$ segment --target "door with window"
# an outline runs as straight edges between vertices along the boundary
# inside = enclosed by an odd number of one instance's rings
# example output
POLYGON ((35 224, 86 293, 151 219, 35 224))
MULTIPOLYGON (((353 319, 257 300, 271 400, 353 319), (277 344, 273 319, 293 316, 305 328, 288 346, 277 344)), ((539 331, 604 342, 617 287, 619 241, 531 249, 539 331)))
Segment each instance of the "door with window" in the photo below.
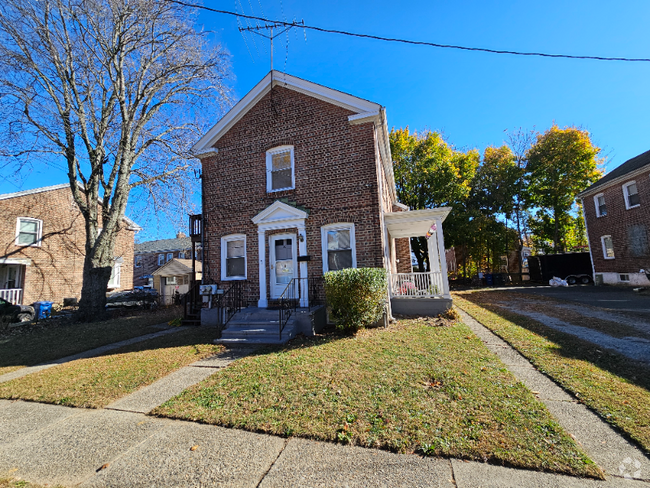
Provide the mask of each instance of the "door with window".
POLYGON ((280 297, 292 279, 297 276, 296 250, 296 236, 293 234, 283 234, 270 237, 270 295, 272 299, 276 299, 280 297))

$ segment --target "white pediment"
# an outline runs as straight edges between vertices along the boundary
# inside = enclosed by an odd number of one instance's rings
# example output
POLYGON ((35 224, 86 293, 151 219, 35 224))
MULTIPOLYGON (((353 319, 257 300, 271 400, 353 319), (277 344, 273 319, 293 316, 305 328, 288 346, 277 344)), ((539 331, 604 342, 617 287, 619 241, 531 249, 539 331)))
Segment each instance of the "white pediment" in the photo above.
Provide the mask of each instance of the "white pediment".
POLYGON ((304 211, 287 204, 280 201, 276 201, 257 215, 251 219, 258 226, 265 224, 274 224, 287 223, 298 220, 304 220, 308 217, 308 213, 304 211))

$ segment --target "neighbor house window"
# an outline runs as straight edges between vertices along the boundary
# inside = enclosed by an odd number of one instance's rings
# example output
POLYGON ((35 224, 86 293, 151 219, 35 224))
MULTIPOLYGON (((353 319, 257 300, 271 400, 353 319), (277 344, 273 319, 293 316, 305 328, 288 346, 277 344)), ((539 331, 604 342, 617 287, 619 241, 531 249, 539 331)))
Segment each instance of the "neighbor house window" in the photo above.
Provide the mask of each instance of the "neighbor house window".
POLYGON ((246 255, 246 240, 245 235, 236 234, 222 237, 221 242, 221 274, 222 280, 231 280, 246 279, 247 274, 246 255))
POLYGON ((354 224, 348 223, 339 223, 325 226, 321 228, 322 249, 323 257, 323 272, 331 271, 335 271, 347 268, 356 268, 356 254, 354 224))
POLYGON ((603 250, 603 254, 605 259, 615 259, 612 237, 610 236, 602 236, 601 241, 603 250))
POLYGON ((178 254, 178 258, 181 259, 185 259, 185 252, 179 252, 178 254))
POLYGON ((607 211, 606 207, 604 194, 600 194, 595 196, 594 195, 594 200, 596 212, 596 216, 599 217, 605 216, 607 215, 607 211))
POLYGON ((295 188, 294 171, 294 150, 293 146, 281 146, 267 151, 266 156, 267 178, 267 191, 270 192, 295 188))
POLYGON ((141 267, 142 265, 142 256, 135 256, 134 261, 134 266, 137 267, 141 267))
POLYGON ((623 191, 626 205, 626 209, 633 208, 640 205, 640 201, 637 188, 636 182, 632 182, 626 183, 623 187, 623 191))
POLYGON ((619 274, 619 281, 622 282, 630 282, 630 278, 629 274, 619 274))
POLYGON ((17 219, 15 244, 21 246, 40 246, 42 234, 42 221, 37 219, 21 217, 17 219))
POLYGON ((165 284, 168 285, 176 285, 177 283, 177 278, 176 276, 172 276, 170 277, 166 277, 165 280, 165 284))
POLYGON ((159 254, 158 257, 158 266, 162 266, 165 262, 165 255, 163 254, 159 254))
POLYGON ((173 259, 173 253, 167 253, 166 260, 167 261, 169 261, 173 259))

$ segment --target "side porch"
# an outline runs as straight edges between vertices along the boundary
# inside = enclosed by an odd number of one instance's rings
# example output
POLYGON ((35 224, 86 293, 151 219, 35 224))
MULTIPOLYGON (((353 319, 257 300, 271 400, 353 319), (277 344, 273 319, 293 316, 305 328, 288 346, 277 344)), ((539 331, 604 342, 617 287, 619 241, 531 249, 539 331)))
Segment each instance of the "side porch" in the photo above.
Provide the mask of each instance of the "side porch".
POLYGON ((388 271, 388 285, 392 312, 397 314, 412 315, 438 315, 451 307, 452 301, 449 290, 442 223, 452 209, 446 207, 441 208, 385 213, 384 218, 390 253, 390 265, 388 271), (396 251, 395 238, 425 237, 427 241, 427 250, 429 261, 429 269, 424 272, 397 272, 396 251))
POLYGON ((31 265, 31 260, 27 259, 20 259, 4 258, 0 260, 0 298, 1 298, 15 305, 22 305, 25 296, 24 293, 25 286, 26 266, 31 265))

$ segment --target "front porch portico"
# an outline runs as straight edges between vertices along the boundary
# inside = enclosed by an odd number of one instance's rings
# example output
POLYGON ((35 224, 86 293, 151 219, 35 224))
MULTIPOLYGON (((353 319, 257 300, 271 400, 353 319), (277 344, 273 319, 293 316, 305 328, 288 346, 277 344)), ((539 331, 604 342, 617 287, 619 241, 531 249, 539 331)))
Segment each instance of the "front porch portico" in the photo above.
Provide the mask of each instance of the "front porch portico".
POLYGON ((389 290, 392 311, 399 314, 435 315, 442 312, 451 306, 451 298, 449 290, 442 223, 450 212, 450 207, 389 213, 383 214, 391 250, 391 262, 389 270, 389 290), (398 273, 395 263, 395 239, 400 238, 423 237, 427 236, 427 248, 429 259, 430 269, 425 272, 398 273))

